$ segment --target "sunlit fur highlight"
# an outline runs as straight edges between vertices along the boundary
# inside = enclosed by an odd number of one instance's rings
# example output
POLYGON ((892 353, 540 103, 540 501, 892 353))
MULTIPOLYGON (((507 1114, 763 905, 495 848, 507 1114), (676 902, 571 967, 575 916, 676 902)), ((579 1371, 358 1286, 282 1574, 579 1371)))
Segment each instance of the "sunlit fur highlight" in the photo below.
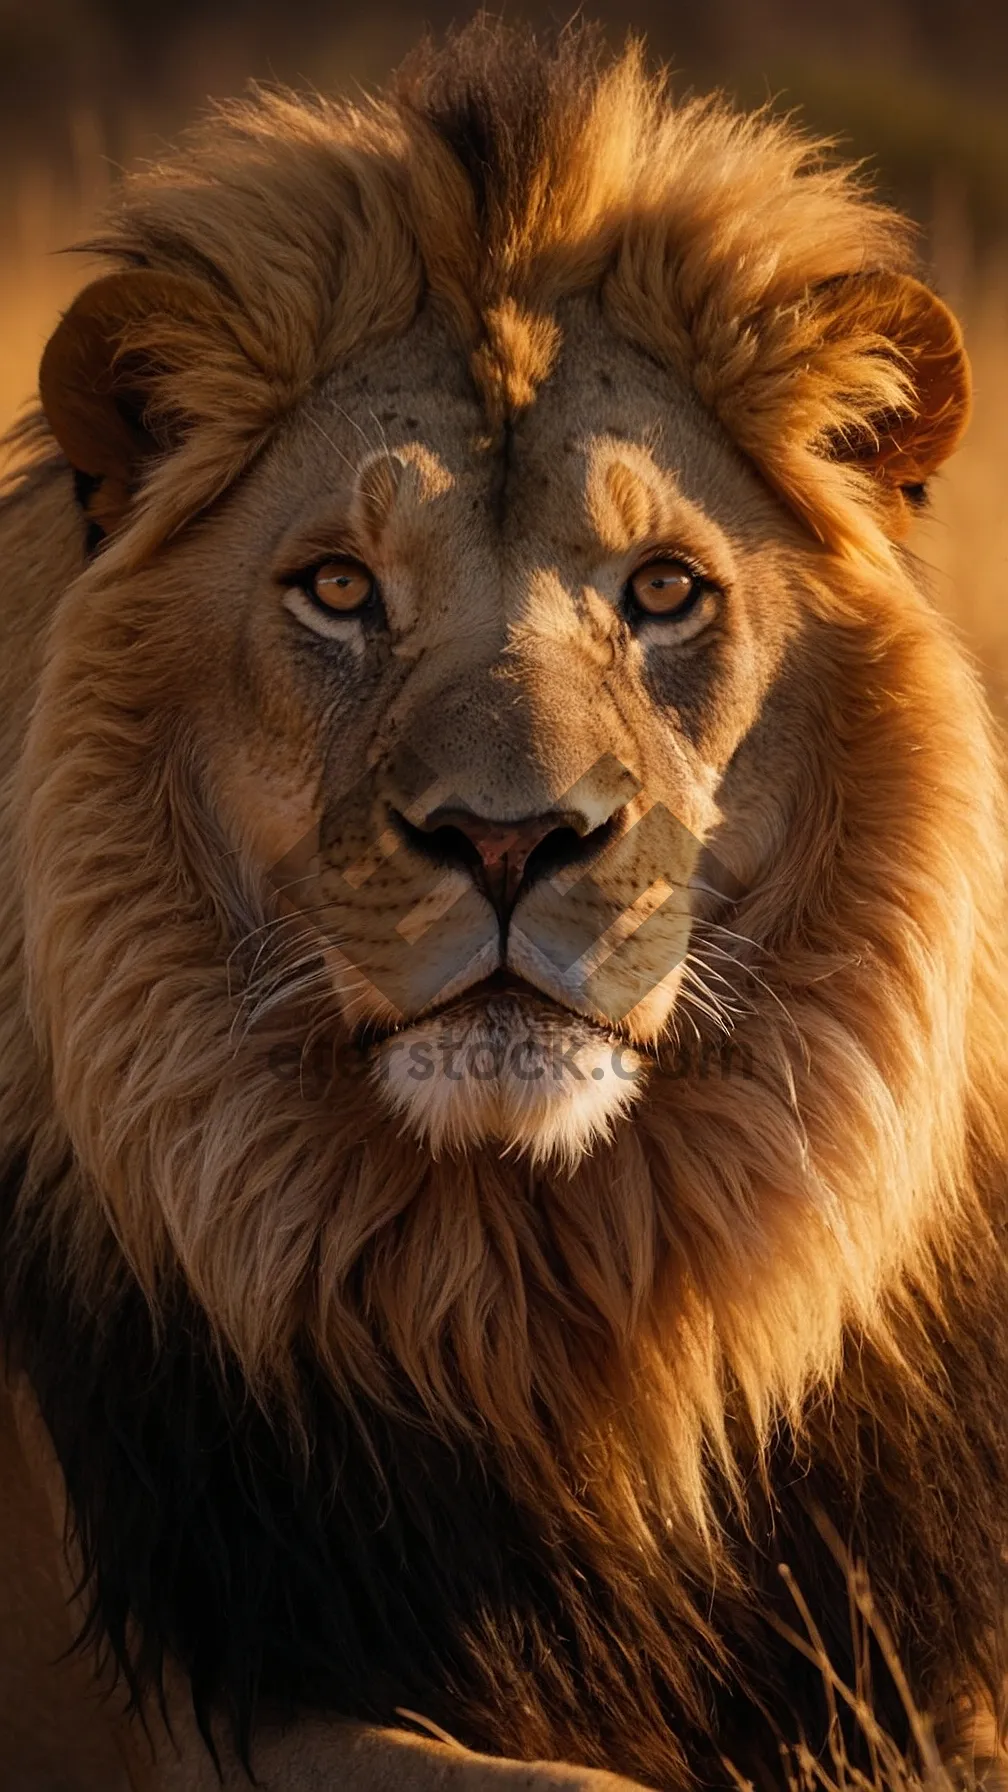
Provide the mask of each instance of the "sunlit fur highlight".
MULTIPOLYGON (((837 437, 911 401, 906 371, 869 330, 841 328, 830 282, 849 272, 908 265, 905 228, 790 126, 706 100, 671 105, 635 50, 565 79, 563 46, 541 138, 501 189, 478 196, 424 108, 447 74, 421 59, 394 96, 356 105, 268 94, 216 115, 178 159, 132 180, 99 245, 116 261, 162 268, 187 282, 184 304, 132 333, 157 369, 155 408, 176 449, 154 467, 122 534, 83 572, 68 544, 53 587, 71 585, 49 644, 27 739, 8 743, 2 992, 4 1149, 29 1148, 21 1224, 70 1239, 82 1299, 98 1306, 131 1274, 157 1309, 181 1275, 256 1388, 298 1402, 290 1366, 301 1343, 346 1394, 392 1404, 399 1377, 419 1392, 433 1426, 492 1436, 516 1485, 586 1533, 604 1566, 613 1538, 657 1561, 668 1515, 686 1561, 715 1553, 704 1467, 714 1457, 731 1480, 737 1427, 761 1440, 836 1376, 844 1325, 863 1330, 907 1378, 906 1290, 922 1301, 982 1244, 986 1188, 1003 1153, 1005 842, 999 769, 977 683, 890 544, 883 489, 828 452, 837 437), (566 293, 596 286, 613 325, 676 369, 825 544, 807 598, 822 623, 805 668, 816 725, 795 747, 796 821, 731 919, 752 1077, 679 1081, 658 1062, 632 1120, 569 1174, 488 1153, 437 1158, 400 1136, 335 1047, 335 1081, 323 1098, 275 1075, 265 1034, 236 1034, 227 962, 236 939, 269 919, 262 890, 210 824, 201 791, 200 741, 157 707, 165 640, 136 628, 138 575, 163 541, 231 483, 300 400, 364 343, 403 332, 426 291, 453 321, 485 394, 490 426, 532 396, 555 355, 554 308, 566 293)), ((44 465, 25 472, 26 533, 48 498, 44 465)), ((466 52, 473 81, 494 52, 478 31, 466 52)))

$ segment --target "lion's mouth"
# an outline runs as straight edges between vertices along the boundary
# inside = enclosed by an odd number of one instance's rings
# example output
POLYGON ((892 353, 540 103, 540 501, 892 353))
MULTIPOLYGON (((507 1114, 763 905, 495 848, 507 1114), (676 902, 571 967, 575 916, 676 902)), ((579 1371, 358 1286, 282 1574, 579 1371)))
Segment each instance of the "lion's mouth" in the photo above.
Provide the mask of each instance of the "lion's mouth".
POLYGON ((647 1079, 648 1059, 609 1024, 586 1016, 508 969, 501 968, 397 1026, 371 1032, 367 1064, 394 1115, 435 1155, 445 1146, 462 1149, 494 1142, 494 1149, 527 1151, 537 1159, 551 1158, 572 1165, 598 1140, 610 1137, 612 1126, 638 1099, 647 1079))
POLYGON ((400 1032, 421 1025, 440 1022, 455 1015, 462 1016, 488 1004, 510 1000, 532 1007, 555 1018, 573 1017, 575 1012, 506 967, 501 967, 442 1001, 434 1001, 416 1015, 404 1016, 397 1020, 365 1019, 354 1029, 353 1043, 364 1052, 377 1048, 400 1032))

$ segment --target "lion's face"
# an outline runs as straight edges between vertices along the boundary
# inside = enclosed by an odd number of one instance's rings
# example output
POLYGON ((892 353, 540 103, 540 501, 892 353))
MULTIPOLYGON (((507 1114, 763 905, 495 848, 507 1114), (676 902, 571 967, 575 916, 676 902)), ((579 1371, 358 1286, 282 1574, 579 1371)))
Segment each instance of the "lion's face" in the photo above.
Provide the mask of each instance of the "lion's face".
POLYGON ((724 872, 702 850, 721 818, 724 770, 758 715, 798 613, 789 566, 798 532, 684 390, 611 332, 594 307, 571 307, 556 372, 503 437, 490 432, 458 350, 431 318, 324 387, 229 501, 170 561, 185 642, 174 656, 188 693, 198 692, 200 751, 225 836, 273 886, 287 925, 250 945, 250 1011, 299 995, 311 1020, 326 1012, 367 1059, 394 1109, 433 1144, 488 1140, 577 1155, 640 1091, 651 1049, 688 1005, 690 920, 704 890, 724 872))

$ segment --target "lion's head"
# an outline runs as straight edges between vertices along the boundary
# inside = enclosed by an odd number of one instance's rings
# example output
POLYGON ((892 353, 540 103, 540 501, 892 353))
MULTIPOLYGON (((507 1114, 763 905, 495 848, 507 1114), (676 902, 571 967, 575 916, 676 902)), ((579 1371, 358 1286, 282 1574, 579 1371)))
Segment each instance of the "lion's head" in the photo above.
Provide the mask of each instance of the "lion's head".
POLYGON ((253 1384, 289 1387, 306 1348, 343 1389, 390 1402, 405 1380, 437 1422, 482 1427, 545 1475, 569 1455, 612 1466, 604 1499, 637 1510, 629 1447, 665 1499, 701 1508, 704 1447, 726 1450, 726 1404, 764 1426, 833 1369, 845 1323, 875 1324, 972 1196, 975 1154, 992 1127, 988 1077, 1004 1051, 992 991, 1004 879, 997 773, 972 673, 921 594, 902 540, 909 506, 960 436, 969 404, 965 354, 950 314, 912 275, 905 228, 792 128, 706 101, 674 104, 632 50, 613 62, 571 38, 551 58, 480 28, 362 107, 265 95, 213 118, 185 155, 131 182, 100 246, 116 265, 75 303, 45 353, 40 387, 49 430, 73 469, 93 551, 63 576, 14 789, 21 852, 8 936, 33 1033, 7 1075, 7 1132, 31 1153, 26 1185, 71 1232, 82 1298, 97 1303, 127 1273, 158 1307, 181 1278, 253 1384))

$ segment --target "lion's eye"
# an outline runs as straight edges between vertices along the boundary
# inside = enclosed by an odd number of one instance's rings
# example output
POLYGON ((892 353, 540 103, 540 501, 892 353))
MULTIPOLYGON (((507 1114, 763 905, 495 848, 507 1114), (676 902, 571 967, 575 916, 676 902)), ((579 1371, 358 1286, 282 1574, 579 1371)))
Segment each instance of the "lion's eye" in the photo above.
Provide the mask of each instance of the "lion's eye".
POLYGON ((647 564, 634 573, 629 583, 629 590, 636 604, 648 615, 667 616, 679 614, 696 600, 703 587, 703 582, 687 567, 680 562, 658 560, 647 564))
POLYGON ((677 631, 677 638, 698 632, 716 613, 718 592, 712 582, 683 562, 672 559, 656 559, 644 564, 631 577, 624 592, 629 618, 650 619, 681 626, 677 631))
POLYGON ((334 559, 325 562, 306 575, 303 587, 314 601, 324 609, 335 612, 350 613, 361 609, 374 594, 374 580, 367 568, 357 561, 346 559, 334 559))
POLYGON ((364 563, 350 557, 333 557, 304 570, 286 575, 282 580, 284 607, 304 626, 315 634, 361 651, 366 623, 376 620, 381 613, 377 581, 364 563))

